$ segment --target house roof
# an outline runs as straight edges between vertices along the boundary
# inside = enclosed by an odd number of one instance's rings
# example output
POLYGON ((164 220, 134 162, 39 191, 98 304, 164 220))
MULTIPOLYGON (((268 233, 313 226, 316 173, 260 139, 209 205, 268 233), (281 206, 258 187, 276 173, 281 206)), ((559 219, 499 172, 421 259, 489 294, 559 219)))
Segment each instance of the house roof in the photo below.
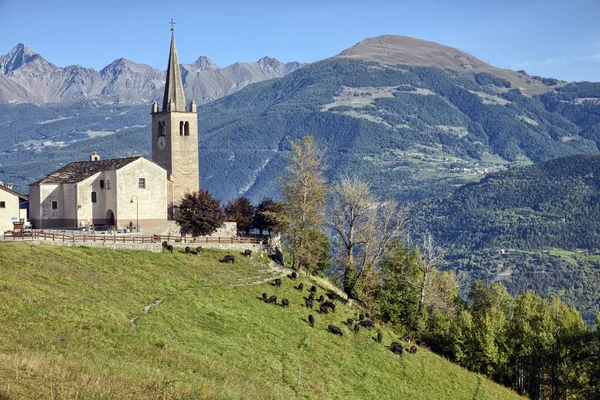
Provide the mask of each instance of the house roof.
POLYGON ((57 170, 51 173, 44 178, 30 185, 43 184, 77 183, 97 173, 105 171, 112 171, 117 170, 143 157, 141 155, 136 157, 122 158, 93 161, 88 161, 72 162, 57 170))
POLYGON ((21 194, 1 184, 0 185, 0 190, 3 190, 24 200, 28 200, 29 199, 28 196, 21 194))

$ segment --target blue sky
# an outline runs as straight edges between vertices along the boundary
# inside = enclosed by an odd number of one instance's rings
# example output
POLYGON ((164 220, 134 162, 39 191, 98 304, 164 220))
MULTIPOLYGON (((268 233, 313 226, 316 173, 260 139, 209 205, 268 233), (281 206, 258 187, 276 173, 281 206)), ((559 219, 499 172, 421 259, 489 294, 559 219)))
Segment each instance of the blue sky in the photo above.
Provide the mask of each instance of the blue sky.
POLYGON ((285 61, 311 62, 332 56, 365 38, 388 34, 404 35, 430 40, 458 48, 494 65, 525 70, 531 74, 568 80, 600 81, 600 0, 503 0, 422 0, 418 1, 356 0, 248 0, 244 1, 110 0, 0 0, 0 54, 5 54, 20 41, 58 66, 77 64, 98 69, 121 57, 162 69, 166 68, 170 35, 168 21, 174 17, 180 62, 191 63, 201 55, 205 55, 222 67, 237 61, 255 61, 266 55, 285 61))

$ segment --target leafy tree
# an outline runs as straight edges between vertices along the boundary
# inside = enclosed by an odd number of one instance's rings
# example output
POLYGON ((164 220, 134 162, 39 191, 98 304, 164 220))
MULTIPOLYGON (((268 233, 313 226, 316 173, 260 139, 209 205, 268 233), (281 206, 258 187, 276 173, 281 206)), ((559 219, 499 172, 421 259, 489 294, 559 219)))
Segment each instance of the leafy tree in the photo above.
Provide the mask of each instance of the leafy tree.
MULTIPOLYGON (((442 247, 434 243, 432 235, 428 233, 423 243, 421 252, 422 256, 420 265, 420 269, 423 277, 421 282, 418 284, 420 292, 419 301, 419 313, 423 313, 425 305, 432 290, 436 288, 435 282, 432 277, 437 273, 440 266, 444 264, 444 251, 442 247)), ((454 292, 456 288, 456 284, 450 286, 449 290, 454 292)))
POLYGON ((381 284, 376 295, 378 307, 384 319, 395 324, 400 324, 413 329, 419 325, 419 292, 413 282, 422 280, 422 273, 419 268, 421 254, 415 249, 410 249, 398 241, 394 241, 390 246, 388 251, 382 261, 380 271, 381 284))
POLYGON ((331 256, 331 243, 328 237, 323 233, 321 233, 320 238, 316 239, 320 247, 318 254, 318 258, 315 267, 312 271, 313 274, 320 276, 324 276, 327 270, 331 269, 331 264, 330 260, 331 256))
POLYGON ((205 236, 213 233, 222 226, 225 221, 226 217, 218 201, 205 189, 200 189, 199 191, 191 193, 187 193, 181 202, 180 207, 180 214, 176 221, 179 226, 182 233, 194 236, 205 236))
POLYGON ((332 200, 330 215, 332 228, 337 234, 341 255, 341 262, 344 266, 344 288, 347 294, 353 295, 353 288, 356 283, 357 270, 354 258, 360 247, 366 244, 373 235, 377 210, 376 197, 372 194, 368 184, 355 178, 343 178, 342 180, 334 183, 331 188, 332 200))
POLYGON ((281 203, 281 211, 278 215, 284 226, 284 240, 290 248, 294 264, 300 271, 303 267, 308 274, 314 270, 319 259, 322 247, 321 242, 322 231, 324 223, 324 209, 327 190, 323 169, 322 156, 312 137, 305 137, 291 142, 292 150, 289 154, 286 169, 286 175, 281 178, 284 199, 281 203))
POLYGON ((259 230, 261 236, 266 229, 269 233, 269 235, 280 232, 281 230, 280 222, 277 220, 277 216, 282 213, 282 208, 280 203, 276 202, 271 198, 265 198, 256 206, 253 222, 253 227, 259 230))
POLYGON ((229 201, 224 209, 227 219, 230 221, 236 222, 238 231, 244 231, 247 236, 253 225, 254 211, 254 207, 246 197, 241 197, 229 201))
POLYGON ((344 178, 333 184, 331 189, 332 197, 330 216, 330 224, 335 232, 339 248, 339 260, 343 266, 344 289, 350 298, 364 296, 374 288, 367 289, 363 280, 367 275, 371 275, 370 284, 377 284, 376 273, 370 274, 377 267, 390 243, 399 237, 402 231, 405 215, 405 211, 399 207, 395 201, 388 201, 382 202, 372 193, 369 184, 355 178, 344 178))

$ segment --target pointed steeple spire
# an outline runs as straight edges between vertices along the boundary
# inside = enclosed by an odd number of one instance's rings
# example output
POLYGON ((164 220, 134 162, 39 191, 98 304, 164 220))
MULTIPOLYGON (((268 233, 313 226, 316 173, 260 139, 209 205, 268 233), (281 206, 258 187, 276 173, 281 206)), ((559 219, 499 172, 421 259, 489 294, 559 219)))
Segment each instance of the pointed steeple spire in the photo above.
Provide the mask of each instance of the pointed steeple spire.
POLYGON ((178 60, 176 47, 175 43, 174 34, 172 34, 169 59, 167 73, 164 95, 163 102, 163 107, 162 111, 179 111, 186 112, 186 103, 183 88, 182 80, 178 60))

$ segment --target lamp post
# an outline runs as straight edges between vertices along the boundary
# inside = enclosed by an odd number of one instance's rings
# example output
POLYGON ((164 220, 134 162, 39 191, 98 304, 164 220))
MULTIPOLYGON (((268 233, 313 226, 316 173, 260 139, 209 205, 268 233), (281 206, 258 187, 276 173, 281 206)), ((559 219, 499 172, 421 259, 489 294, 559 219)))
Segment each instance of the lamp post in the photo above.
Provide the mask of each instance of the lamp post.
POLYGON ((130 203, 132 203, 134 202, 133 198, 135 197, 136 209, 136 230, 138 234, 139 232, 139 201, 137 196, 136 195, 132 195, 131 198, 130 203))

